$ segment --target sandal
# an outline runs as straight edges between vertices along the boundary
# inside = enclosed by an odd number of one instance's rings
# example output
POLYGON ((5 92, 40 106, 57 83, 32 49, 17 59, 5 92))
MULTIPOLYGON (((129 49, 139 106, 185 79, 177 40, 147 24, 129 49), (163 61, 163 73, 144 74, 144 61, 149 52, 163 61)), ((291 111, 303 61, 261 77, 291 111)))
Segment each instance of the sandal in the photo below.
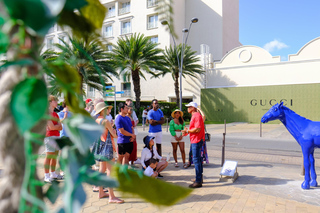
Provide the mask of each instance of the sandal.
POLYGON ((122 200, 117 198, 113 200, 109 200, 109 203, 114 204, 119 204, 124 203, 124 200, 122 200))
POLYGON ((191 166, 188 162, 188 165, 186 162, 183 167, 186 169, 191 166))
MULTIPOLYGON (((93 192, 99 192, 99 188, 94 188, 93 186, 93 192)), ((105 192, 108 192, 108 189, 107 188, 103 188, 104 193, 105 192)))
POLYGON ((175 167, 179 167, 178 163, 175 163, 175 167))

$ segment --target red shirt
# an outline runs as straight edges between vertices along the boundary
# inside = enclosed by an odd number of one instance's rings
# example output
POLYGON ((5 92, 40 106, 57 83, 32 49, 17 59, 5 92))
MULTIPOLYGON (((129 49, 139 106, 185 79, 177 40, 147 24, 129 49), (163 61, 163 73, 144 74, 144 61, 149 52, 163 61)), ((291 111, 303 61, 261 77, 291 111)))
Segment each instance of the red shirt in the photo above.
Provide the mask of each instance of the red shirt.
MULTIPOLYGON (((46 137, 55 136, 60 136, 60 132, 57 130, 49 130, 49 129, 47 126, 46 137)), ((56 112, 52 112, 54 113, 51 113, 51 116, 58 119, 59 121, 59 117, 58 114, 56 112)), ((54 125, 58 124, 58 122, 54 120, 50 120, 52 121, 54 125)))
POLYGON ((205 140, 205 131, 203 119, 200 113, 199 112, 195 112, 194 114, 193 112, 191 119, 189 128, 190 130, 195 128, 199 128, 201 129, 200 132, 196 133, 189 133, 190 135, 190 142, 193 143, 199 143, 201 139, 205 140))

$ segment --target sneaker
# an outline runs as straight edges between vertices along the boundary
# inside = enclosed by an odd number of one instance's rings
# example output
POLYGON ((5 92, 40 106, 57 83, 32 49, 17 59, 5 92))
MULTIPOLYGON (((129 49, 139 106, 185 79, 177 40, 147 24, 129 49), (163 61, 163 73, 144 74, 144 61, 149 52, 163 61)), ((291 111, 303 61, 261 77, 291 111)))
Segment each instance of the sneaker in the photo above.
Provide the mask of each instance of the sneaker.
POLYGON ((59 175, 55 173, 51 173, 50 176, 51 179, 56 179, 60 180, 63 179, 63 175, 62 177, 59 173, 59 175))
POLYGON ((163 177, 159 172, 158 177, 159 178, 163 178, 163 177))
POLYGON ((200 183, 194 182, 193 184, 189 185, 189 188, 198 188, 202 187, 202 184, 200 183))
POLYGON ((45 176, 44 181, 44 182, 48 183, 52 183, 53 179, 49 178, 46 178, 45 176))

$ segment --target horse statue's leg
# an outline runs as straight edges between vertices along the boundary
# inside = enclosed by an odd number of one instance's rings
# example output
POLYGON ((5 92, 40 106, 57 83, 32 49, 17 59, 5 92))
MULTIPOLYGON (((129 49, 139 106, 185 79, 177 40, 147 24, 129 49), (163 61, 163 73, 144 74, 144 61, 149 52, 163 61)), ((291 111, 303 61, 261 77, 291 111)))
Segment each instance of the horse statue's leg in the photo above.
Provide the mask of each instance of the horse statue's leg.
POLYGON ((315 187, 317 187, 317 182, 316 180, 317 176, 315 170, 315 166, 314 153, 314 149, 310 154, 309 156, 310 166, 311 177, 310 186, 315 187))
MULTIPOLYGON (((301 184, 301 188, 304 189, 310 189, 310 165, 309 156, 310 154, 309 147, 305 146, 301 146, 303 155, 303 159, 305 170, 305 175, 303 183, 301 184)), ((300 144, 302 144, 301 142, 300 144)))

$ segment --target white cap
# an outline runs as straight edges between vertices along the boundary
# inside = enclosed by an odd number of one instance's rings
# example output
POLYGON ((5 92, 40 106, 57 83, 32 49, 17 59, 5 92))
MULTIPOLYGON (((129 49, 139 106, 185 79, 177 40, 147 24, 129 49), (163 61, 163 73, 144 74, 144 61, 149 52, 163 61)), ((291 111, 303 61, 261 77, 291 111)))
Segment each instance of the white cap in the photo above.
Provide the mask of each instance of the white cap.
POLYGON ((191 102, 186 105, 184 106, 188 107, 191 107, 198 108, 198 104, 195 102, 191 102))

